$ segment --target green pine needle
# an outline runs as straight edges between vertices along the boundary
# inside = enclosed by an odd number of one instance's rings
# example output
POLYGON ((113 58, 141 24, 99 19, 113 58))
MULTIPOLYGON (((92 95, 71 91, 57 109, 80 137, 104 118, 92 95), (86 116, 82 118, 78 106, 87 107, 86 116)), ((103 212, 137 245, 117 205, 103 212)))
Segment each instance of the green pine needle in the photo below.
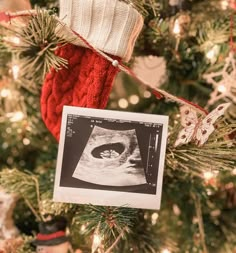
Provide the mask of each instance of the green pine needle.
MULTIPOLYGON (((234 169, 236 164, 236 145, 235 140, 230 140, 229 135, 236 131, 236 123, 228 124, 224 123, 223 120, 218 122, 218 128, 210 136, 208 140, 204 145, 199 147, 194 144, 190 144, 181 146, 175 148, 171 145, 168 146, 166 161, 168 166, 174 170, 181 170, 184 172, 193 176, 197 176, 202 177, 203 172, 206 171, 216 170, 218 171, 222 170, 226 171, 230 171, 234 169)), ((170 141, 175 141, 179 129, 175 127, 175 134, 173 134, 173 140, 170 141)))
POLYGON ((63 45, 68 42, 63 38, 59 38, 56 33, 59 26, 59 22, 54 15, 50 15, 47 11, 38 9, 36 12, 36 15, 32 15, 29 20, 26 26, 22 27, 15 27, 9 31, 8 27, 8 36, 17 36, 20 40, 20 44, 18 45, 6 42, 6 46, 13 52, 21 69, 20 74, 20 79, 32 80, 38 83, 42 82, 45 74, 49 72, 52 67, 56 70, 59 70, 63 67, 67 67, 67 60, 55 55, 55 52, 58 47, 63 45))
POLYGON ((104 241, 112 241, 117 236, 122 233, 129 233, 131 228, 134 224, 135 220, 137 217, 137 210, 129 208, 121 207, 111 207, 97 206, 89 205, 79 211, 78 215, 75 216, 73 223, 75 227, 79 228, 78 224, 87 226, 84 232, 86 234, 90 234, 94 232, 97 227, 99 229, 98 233, 104 237, 104 241))

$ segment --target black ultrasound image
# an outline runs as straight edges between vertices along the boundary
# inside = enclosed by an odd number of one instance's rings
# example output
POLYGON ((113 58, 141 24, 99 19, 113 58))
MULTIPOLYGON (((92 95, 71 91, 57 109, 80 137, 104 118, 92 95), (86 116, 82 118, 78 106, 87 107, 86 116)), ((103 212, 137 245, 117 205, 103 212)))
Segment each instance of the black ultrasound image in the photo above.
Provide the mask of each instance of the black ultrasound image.
POLYGON ((162 124, 133 121, 91 117, 68 114, 67 119, 61 177, 59 186, 78 188, 130 192, 148 194, 156 194, 158 173, 163 126, 162 124))

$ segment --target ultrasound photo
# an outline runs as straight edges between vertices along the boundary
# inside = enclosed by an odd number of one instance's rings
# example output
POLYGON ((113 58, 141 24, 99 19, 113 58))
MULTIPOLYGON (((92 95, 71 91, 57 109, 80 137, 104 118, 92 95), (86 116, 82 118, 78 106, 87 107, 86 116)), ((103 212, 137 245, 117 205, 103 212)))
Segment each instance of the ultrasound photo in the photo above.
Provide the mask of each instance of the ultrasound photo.
POLYGON ((118 206, 153 209, 159 209, 160 205, 167 134, 168 122, 168 117, 164 116, 114 111, 83 108, 64 106, 60 141, 59 145, 54 195, 54 201, 88 204, 118 206))
POLYGON ((138 185, 147 183, 146 181, 144 167, 143 165, 135 129, 125 131, 107 129, 95 125, 90 136, 80 159, 74 172, 73 177, 91 183, 110 186, 127 186, 138 185))

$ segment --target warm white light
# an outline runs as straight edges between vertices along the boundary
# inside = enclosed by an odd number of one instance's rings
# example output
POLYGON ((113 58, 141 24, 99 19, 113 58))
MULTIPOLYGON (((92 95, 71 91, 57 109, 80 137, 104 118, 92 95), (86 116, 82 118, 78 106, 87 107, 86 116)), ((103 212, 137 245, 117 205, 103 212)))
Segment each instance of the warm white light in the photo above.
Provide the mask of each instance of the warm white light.
POLYGON ((206 54, 206 57, 210 60, 214 58, 215 57, 215 53, 213 49, 209 50, 206 54))
POLYGON ((206 171, 208 172, 204 172, 203 175, 205 180, 209 180, 213 178, 214 178, 214 174, 210 171, 206 171))
POLYGON ((86 228, 85 224, 84 226, 83 224, 80 229, 81 232, 84 232, 86 228))
POLYGON ((219 47, 218 45, 214 45, 206 54, 206 56, 209 60, 213 62, 214 61, 216 60, 219 53, 219 47))
POLYGON ((139 97, 136 95, 131 95, 129 98, 129 102, 134 105, 137 104, 138 104, 139 100, 139 97))
POLYGON ((219 92, 224 93, 227 91, 226 87, 224 86, 226 85, 220 84, 217 89, 219 92))
POLYGON ((100 236, 97 234, 95 234, 94 237, 93 241, 95 245, 96 244, 100 245, 102 240, 100 236))
POLYGON ((151 96, 151 92, 147 91, 144 91, 144 97, 146 98, 150 98, 151 96))
POLYGON ((233 168, 232 174, 235 175, 236 175, 236 167, 234 170, 233 168))
POLYGON ((177 35, 179 35, 181 31, 180 32, 180 27, 178 19, 177 19, 174 24, 173 33, 177 35))
POLYGON ((28 145, 30 144, 30 140, 26 138, 23 139, 23 144, 27 146, 28 145))
POLYGON ((158 213, 153 213, 151 217, 152 221, 152 225, 155 225, 157 222, 158 217, 159 217, 158 213))
POLYGON ((221 2, 221 6, 223 10, 226 10, 227 9, 229 5, 228 0, 222 0, 221 2))
POLYGON ((175 215, 179 216, 181 213, 181 211, 179 207, 175 204, 173 206, 173 211, 175 215))
POLYGON ((171 253, 171 251, 167 249, 164 249, 160 252, 163 253, 171 253))
POLYGON ((19 65, 15 64, 12 66, 12 71, 14 79, 17 80, 19 76, 19 73, 20 69, 19 65))
POLYGON ((12 37, 11 40, 14 44, 20 44, 20 39, 17 37, 12 37))
POLYGON ((7 42, 14 43, 12 44, 19 45, 20 43, 20 38, 16 37, 17 36, 11 37, 13 36, 9 37, 11 36, 7 37, 2 38, 7 42))
POLYGON ((123 99, 120 99, 118 103, 119 107, 124 109, 128 107, 128 101, 126 99, 122 98, 123 99))
POLYGON ((5 98, 11 95, 11 91, 9 89, 3 88, 1 91, 0 95, 2 95, 0 96, 5 98))
POLYGON ((92 248, 92 253, 95 253, 99 246, 101 245, 102 239, 98 234, 94 234, 92 248))
POLYGON ((16 122, 21 121, 24 117, 24 113, 20 111, 13 113, 7 113, 6 116, 9 117, 11 122, 16 122))

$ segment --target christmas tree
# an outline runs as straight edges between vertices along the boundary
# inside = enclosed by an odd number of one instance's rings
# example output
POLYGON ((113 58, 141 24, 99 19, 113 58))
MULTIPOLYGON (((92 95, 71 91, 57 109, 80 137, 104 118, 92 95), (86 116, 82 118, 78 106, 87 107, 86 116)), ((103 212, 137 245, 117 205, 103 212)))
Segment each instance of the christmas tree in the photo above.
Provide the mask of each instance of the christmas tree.
MULTIPOLYGON (((6 253, 61 252, 87 252, 184 253, 236 253, 236 82, 236 3, 232 0, 82 0, 75 1, 39 0, 2 0, 0 4, 0 192, 0 252, 6 253), (62 109, 64 105, 68 105, 109 110, 169 116, 168 133, 160 210, 119 206, 86 205, 53 201, 53 195, 62 109)), ((111 148, 108 153, 100 153, 105 157, 118 155, 111 148)))

